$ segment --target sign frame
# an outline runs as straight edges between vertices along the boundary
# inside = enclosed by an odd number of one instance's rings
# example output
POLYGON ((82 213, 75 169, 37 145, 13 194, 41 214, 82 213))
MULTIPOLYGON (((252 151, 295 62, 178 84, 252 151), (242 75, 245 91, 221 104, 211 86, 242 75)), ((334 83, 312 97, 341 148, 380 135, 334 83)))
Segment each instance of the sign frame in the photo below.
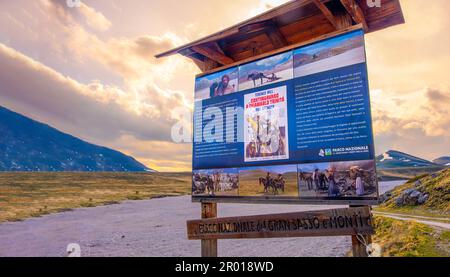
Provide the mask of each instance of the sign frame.
MULTIPOLYGON (((359 197, 303 197, 299 196, 295 197, 289 196, 213 196, 197 195, 191 194, 191 201, 194 203, 214 203, 259 204, 278 204, 297 205, 301 204, 316 205, 340 205, 363 206, 379 205, 379 189, 375 157, 373 157, 374 167, 374 174, 376 177, 375 183, 376 189, 376 196, 363 198, 359 197)), ((291 45, 262 54, 248 59, 243 60, 224 66, 205 71, 195 76, 196 79, 236 67, 261 60, 270 57, 290 51, 294 51, 299 48, 356 31, 362 31, 365 36, 363 25, 358 24, 353 26, 320 36, 307 41, 291 45)), ((371 138, 372 142, 374 141, 373 132, 373 125, 371 122, 370 126, 371 138)), ((365 68, 367 73, 367 57, 365 57, 365 68)), ((369 94, 369 111, 371 111, 370 104, 370 91, 369 94)), ((367 90, 369 90, 369 82, 367 79, 367 90)), ((192 133, 194 139, 195 129, 192 133)), ((293 163, 285 163, 288 165, 293 163)))

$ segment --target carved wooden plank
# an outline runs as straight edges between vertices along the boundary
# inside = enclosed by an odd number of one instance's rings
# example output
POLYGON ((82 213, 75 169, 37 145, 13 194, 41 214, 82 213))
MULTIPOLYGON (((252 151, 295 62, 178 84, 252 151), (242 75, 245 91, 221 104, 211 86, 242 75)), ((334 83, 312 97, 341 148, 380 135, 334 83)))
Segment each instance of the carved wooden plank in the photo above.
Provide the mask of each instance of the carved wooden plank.
POLYGON ((370 209, 367 205, 366 207, 350 208, 319 211, 312 211, 295 213, 251 216, 193 220, 187 222, 187 227, 188 237, 190 240, 221 239, 240 239, 263 238, 302 237, 329 236, 341 236, 361 234, 364 235, 369 235, 374 233, 370 209))
POLYGON ((262 30, 268 29, 269 28, 273 28, 275 25, 273 21, 269 20, 264 20, 266 21, 261 21, 245 25, 239 28, 239 32, 245 33, 249 33, 256 32, 262 30))
POLYGON ((356 23, 361 24, 366 32, 369 31, 369 28, 363 12, 360 6, 354 1, 356 0, 340 0, 342 4, 350 15, 351 15, 353 19, 356 23))

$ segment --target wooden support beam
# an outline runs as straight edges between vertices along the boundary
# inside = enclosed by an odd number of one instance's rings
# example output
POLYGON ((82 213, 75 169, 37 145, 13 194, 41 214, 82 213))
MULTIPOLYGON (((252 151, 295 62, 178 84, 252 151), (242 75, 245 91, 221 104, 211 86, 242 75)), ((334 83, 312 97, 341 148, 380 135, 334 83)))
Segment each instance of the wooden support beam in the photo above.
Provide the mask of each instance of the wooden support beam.
POLYGON ((288 45, 288 42, 284 36, 279 29, 275 26, 271 27, 267 29, 266 33, 270 40, 272 44, 275 48, 280 48, 284 47, 288 45))
POLYGON ((211 42, 211 46, 213 49, 214 50, 221 54, 226 56, 226 55, 223 50, 218 43, 219 42, 213 42, 212 44, 211 42))
POLYGON ((200 59, 199 59, 193 55, 188 55, 190 56, 186 56, 190 59, 196 64, 199 69, 203 72, 207 70, 206 68, 205 61, 200 59))
POLYGON ((323 14, 328 20, 335 28, 337 30, 338 30, 342 27, 341 26, 336 18, 333 14, 324 3, 323 4, 321 0, 313 0, 314 3, 317 7, 323 14))
MULTIPOLYGON (((351 236, 352 242, 352 249, 353 257, 368 257, 367 249, 367 245, 371 244, 372 242, 372 235, 363 234, 361 235, 353 235, 351 236)), ((350 208, 356 208, 367 207, 367 209, 371 211, 373 209, 369 206, 366 206, 350 205, 350 208)), ((369 216, 372 218, 372 215, 369 216)), ((373 224, 372 221, 371 224, 373 224)))
MULTIPOLYGON (((204 257, 218 257, 217 239, 203 239, 205 240, 201 240, 201 256, 204 257)), ((215 218, 217 217, 217 203, 201 203, 201 215, 202 219, 215 218)))
POLYGON ((366 32, 369 31, 369 28, 363 12, 361 8, 356 2, 355 0, 340 0, 340 1, 344 7, 351 16, 356 23, 361 24, 362 24, 363 28, 366 32))
POLYGON ((222 65, 226 65, 234 63, 234 60, 224 54, 220 52, 216 49, 214 49, 210 47, 204 46, 196 45, 191 47, 192 50, 222 65))
POLYGON ((338 26, 338 30, 348 28, 352 26, 353 25, 353 21, 352 18, 346 11, 342 10, 343 11, 340 11, 335 14, 336 22, 338 26))

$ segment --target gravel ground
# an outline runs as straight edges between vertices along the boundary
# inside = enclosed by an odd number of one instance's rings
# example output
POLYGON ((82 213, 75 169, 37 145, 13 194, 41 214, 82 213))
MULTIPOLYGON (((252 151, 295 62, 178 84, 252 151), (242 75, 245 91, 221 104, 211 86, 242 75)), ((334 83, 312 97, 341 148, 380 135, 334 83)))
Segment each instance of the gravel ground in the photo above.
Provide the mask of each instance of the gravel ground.
MULTIPOLYGON (((82 256, 167 256, 171 257, 200 256, 200 242, 186 240, 186 220, 200 218, 200 204, 191 202, 189 196, 184 196, 149 200, 124 202, 116 205, 77 209, 73 211, 49 215, 20 222, 0 224, 0 256, 65 256, 68 243, 77 243, 81 245, 82 256)), ((219 241, 219 255, 231 257, 262 256, 344 256, 351 246, 350 237, 327 237, 325 238, 298 238, 276 239, 246 240, 226 240, 219 241)), ((269 213, 279 213, 323 209, 333 207, 307 206, 266 205, 221 204, 219 208, 219 216, 255 215, 269 213)))
MULTIPOLYGON (((69 243, 77 243, 81 245, 82 256, 130 256, 147 257, 151 256, 188 257, 200 255, 200 242, 186 240, 186 220, 200 218, 200 204, 191 202, 190 196, 184 196, 140 201, 124 202, 116 205, 77 209, 73 211, 49 215, 39 218, 33 218, 20 222, 0 224, 0 256, 66 256, 66 248, 69 243)), ((344 256, 351 249, 351 241, 349 237, 324 237, 320 238, 293 238, 249 240, 225 240, 219 241, 219 255, 227 257, 302 256, 344 256)), ((219 204, 219 217, 292 212, 335 208, 332 206, 317 206, 261 205, 219 204)), ((380 185, 381 193, 399 184, 392 182, 385 186, 380 185)))

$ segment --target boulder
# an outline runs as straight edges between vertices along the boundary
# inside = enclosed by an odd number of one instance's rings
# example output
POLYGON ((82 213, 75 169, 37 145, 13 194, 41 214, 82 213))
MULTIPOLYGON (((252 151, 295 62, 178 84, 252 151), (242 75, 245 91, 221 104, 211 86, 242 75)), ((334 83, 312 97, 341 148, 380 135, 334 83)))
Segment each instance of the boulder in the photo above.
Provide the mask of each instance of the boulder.
POLYGON ((402 207, 404 204, 404 198, 400 196, 401 197, 398 197, 395 201, 395 203, 397 207, 402 207))
POLYGON ((405 206, 406 205, 411 206, 415 206, 420 205, 420 203, 419 199, 423 198, 423 193, 417 190, 411 189, 407 189, 396 199, 395 204, 399 207, 405 206))
POLYGON ((408 195, 415 191, 414 189, 407 189, 405 190, 404 190, 402 194, 404 195, 408 195))
POLYGON ((379 203, 384 203, 391 199, 392 195, 392 192, 387 192, 381 195, 379 201, 381 202, 379 203))
POLYGON ((422 205, 426 203, 426 202, 429 198, 429 195, 427 194, 423 194, 418 200, 418 204, 422 205))
POLYGON ((419 199, 422 195, 422 193, 416 190, 414 191, 413 191, 409 194, 409 198, 415 198, 419 199))

